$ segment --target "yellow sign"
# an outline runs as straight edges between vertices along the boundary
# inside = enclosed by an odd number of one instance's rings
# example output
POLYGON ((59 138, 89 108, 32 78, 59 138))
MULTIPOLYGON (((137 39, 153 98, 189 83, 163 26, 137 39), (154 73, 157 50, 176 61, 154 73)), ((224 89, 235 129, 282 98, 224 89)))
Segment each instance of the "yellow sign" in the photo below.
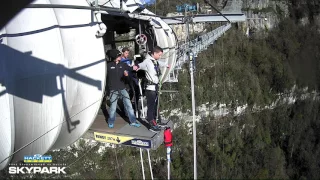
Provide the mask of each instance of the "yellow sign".
POLYGON ((121 144, 130 140, 135 139, 132 137, 128 137, 124 136, 114 135, 102 133, 94 132, 94 136, 95 140, 103 142, 106 142, 116 144, 121 144))

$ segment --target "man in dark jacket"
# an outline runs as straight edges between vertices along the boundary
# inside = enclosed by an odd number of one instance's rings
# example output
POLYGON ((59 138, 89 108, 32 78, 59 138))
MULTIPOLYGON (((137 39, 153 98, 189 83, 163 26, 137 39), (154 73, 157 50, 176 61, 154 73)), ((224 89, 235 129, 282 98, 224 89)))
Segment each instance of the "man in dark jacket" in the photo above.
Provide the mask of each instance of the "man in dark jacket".
POLYGON ((136 66, 130 67, 125 63, 120 62, 121 58, 121 52, 115 49, 108 51, 107 55, 108 55, 110 60, 113 60, 107 64, 107 85, 109 89, 110 93, 109 98, 110 96, 110 102, 109 117, 108 122, 109 128, 113 128, 114 127, 115 115, 117 106, 117 102, 119 98, 122 98, 123 103, 126 111, 128 115, 130 121, 130 125, 136 127, 140 127, 141 125, 137 123, 129 96, 125 86, 125 76, 128 76, 128 71, 136 70, 137 68, 136 66))

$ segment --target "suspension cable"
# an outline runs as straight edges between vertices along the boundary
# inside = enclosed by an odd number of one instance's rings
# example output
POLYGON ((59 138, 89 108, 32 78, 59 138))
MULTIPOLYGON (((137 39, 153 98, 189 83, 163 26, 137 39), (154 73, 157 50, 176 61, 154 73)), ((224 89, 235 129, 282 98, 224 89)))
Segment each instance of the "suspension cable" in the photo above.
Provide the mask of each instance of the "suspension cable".
POLYGON ((101 11, 99 10, 114 12, 121 12, 121 10, 117 8, 106 7, 102 7, 98 6, 97 7, 93 6, 87 6, 71 5, 53 4, 30 4, 25 8, 56 8, 73 9, 79 9, 88 10, 101 11))
POLYGON ((230 23, 232 22, 223 14, 216 8, 210 3, 209 2, 208 0, 204 0, 206 4, 207 4, 213 8, 215 10, 221 15, 230 23))
MULTIPOLYGON (((215 65, 215 73, 214 71, 215 81, 214 79, 215 83, 214 82, 215 86, 215 96, 217 96, 217 80, 216 75, 217 77, 216 73, 217 65, 216 63, 215 65)), ((217 118, 215 121, 215 141, 216 145, 218 144, 217 131, 217 118)), ((216 169, 217 163, 217 156, 215 156, 215 164, 214 169, 215 175, 215 179, 217 179, 217 167, 216 169)), ((216 62, 216 51, 215 49, 217 48, 212 49, 214 50, 214 58, 215 64, 216 62)), ((220 113, 221 115, 221 112, 220 113)))
POLYGON ((124 13, 129 13, 135 15, 142 15, 147 16, 160 18, 165 19, 163 18, 176 20, 178 21, 182 21, 182 20, 177 18, 171 17, 167 17, 153 14, 139 13, 130 13, 130 11, 124 11, 118 8, 110 7, 103 7, 99 6, 95 7, 93 6, 88 6, 70 5, 52 4, 30 4, 25 8, 53 8, 72 9, 80 9, 84 10, 103 11, 109 12, 124 13))
MULTIPOLYGON (((109 3, 111 0, 106 1, 105 3, 101 5, 102 6, 106 5, 107 3, 109 3)), ((120 0, 120 7, 122 6, 122 4, 120 0)), ((120 9, 122 9, 120 8, 120 9)))
MULTIPOLYGON (((223 101, 225 106, 224 111, 224 113, 226 108, 227 108, 225 92, 225 82, 226 84, 225 75, 225 66, 224 51, 224 41, 222 36, 222 54, 223 66, 222 64, 223 68, 223 101)), ((225 148, 225 139, 223 136, 223 154, 224 156, 225 148)), ((224 167, 224 165, 223 160, 221 164, 222 168, 221 171, 224 167)))

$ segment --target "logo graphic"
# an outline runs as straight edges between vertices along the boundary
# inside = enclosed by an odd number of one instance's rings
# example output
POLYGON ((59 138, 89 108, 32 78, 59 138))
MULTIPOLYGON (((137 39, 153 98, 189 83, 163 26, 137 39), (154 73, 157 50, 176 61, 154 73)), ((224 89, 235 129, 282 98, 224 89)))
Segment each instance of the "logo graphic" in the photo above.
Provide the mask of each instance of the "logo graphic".
POLYGON ((131 140, 131 142, 133 145, 142 146, 149 147, 150 145, 149 146, 149 142, 144 141, 140 140, 131 140))
POLYGON ((37 154, 33 156, 24 156, 24 162, 27 163, 52 163, 52 157, 51 155, 47 156, 43 156, 39 154, 37 154))
POLYGON ((24 167, 16 167, 13 166, 9 167, 9 174, 34 174, 38 173, 43 174, 66 174, 65 169, 67 167, 58 167, 54 166, 50 167, 43 167, 39 166, 35 167, 31 166, 31 167, 26 166, 24 167))
POLYGON ((9 170, 9 174, 66 174, 65 169, 66 169, 65 164, 58 164, 52 163, 52 156, 50 155, 44 155, 36 154, 32 156, 24 156, 24 163, 14 164, 10 164, 9 170))

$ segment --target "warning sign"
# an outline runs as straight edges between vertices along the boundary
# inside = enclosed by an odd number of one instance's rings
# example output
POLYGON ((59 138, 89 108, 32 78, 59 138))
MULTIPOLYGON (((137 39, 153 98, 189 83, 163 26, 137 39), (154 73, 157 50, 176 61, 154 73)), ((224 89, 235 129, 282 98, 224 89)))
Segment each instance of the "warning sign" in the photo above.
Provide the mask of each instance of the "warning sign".
POLYGON ((109 134, 101 133, 94 132, 94 134, 95 140, 103 142, 106 142, 116 144, 121 144, 127 141, 134 139, 133 137, 121 136, 117 135, 113 135, 109 134))
POLYGON ((137 138, 125 136, 123 136, 111 134, 102 133, 94 132, 94 137, 96 141, 111 143, 116 144, 120 144, 137 147, 145 148, 150 149, 151 147, 151 140, 149 140, 137 138))

